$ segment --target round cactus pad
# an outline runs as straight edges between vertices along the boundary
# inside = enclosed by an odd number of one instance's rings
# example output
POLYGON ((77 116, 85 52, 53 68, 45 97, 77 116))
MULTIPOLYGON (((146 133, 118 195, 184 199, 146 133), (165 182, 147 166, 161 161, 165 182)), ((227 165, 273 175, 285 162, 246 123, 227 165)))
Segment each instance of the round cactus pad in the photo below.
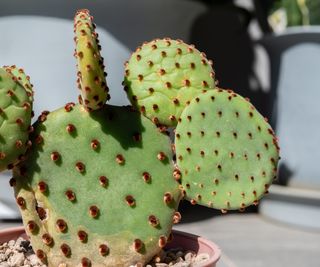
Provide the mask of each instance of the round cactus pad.
POLYGON ((210 61, 208 61, 204 53, 200 53, 197 49, 178 40, 164 39, 156 39, 139 47, 132 55, 129 61, 126 65, 124 85, 131 103, 157 124, 169 126, 175 126, 182 111, 188 102, 203 90, 207 90, 215 87, 214 74, 210 61))
POLYGON ((31 238, 32 244, 38 257, 51 266, 62 264, 69 266, 127 266, 138 263, 144 263, 160 251, 169 237, 177 206, 180 199, 180 191, 179 186, 172 176, 173 168, 171 148, 168 137, 160 132, 153 123, 128 107, 105 106, 96 111, 88 112, 80 105, 68 104, 63 108, 49 114, 43 113, 36 124, 32 139, 33 145, 28 154, 27 160, 16 167, 12 184, 15 184, 16 196, 28 234, 31 238))
POLYGON ((199 204, 220 209, 224 211, 231 209, 242 209, 251 204, 256 204, 266 191, 276 175, 278 158, 278 148, 276 139, 270 126, 252 105, 250 102, 230 90, 215 89, 202 94, 192 100, 182 113, 181 118, 176 129, 176 136, 175 140, 177 157, 177 163, 182 173, 182 182, 187 198, 194 204, 199 204))
POLYGON ((8 168, 12 168, 14 164, 21 160, 28 146, 29 127, 31 123, 32 103, 27 92, 23 86, 18 82, 16 77, 12 75, 4 69, 0 68, 0 171, 8 168))
POLYGON ((98 35, 95 31, 95 26, 90 15, 88 10, 84 9, 77 12, 74 21, 74 30, 76 35, 75 39, 76 45, 75 57, 77 58, 78 78, 77 82, 78 86, 81 91, 81 95, 79 98, 80 102, 85 106, 88 111, 100 109, 109 97, 108 90, 105 77, 103 59, 100 54, 100 50, 101 48, 99 44, 98 35))
POLYGON ((18 68, 17 66, 13 65, 11 66, 4 66, 4 69, 12 75, 13 75, 15 80, 21 84, 25 89, 29 97, 31 104, 33 101, 33 86, 30 81, 30 77, 27 75, 26 74, 22 68, 18 68))

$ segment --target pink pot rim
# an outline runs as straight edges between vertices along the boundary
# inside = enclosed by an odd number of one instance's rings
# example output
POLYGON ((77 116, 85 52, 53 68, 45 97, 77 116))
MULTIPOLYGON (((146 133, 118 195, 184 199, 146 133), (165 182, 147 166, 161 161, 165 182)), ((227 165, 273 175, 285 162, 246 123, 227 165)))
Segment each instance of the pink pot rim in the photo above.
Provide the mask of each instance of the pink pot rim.
MULTIPOLYGON (((209 266, 215 266, 215 265, 220 258, 221 256, 221 250, 216 244, 209 240, 199 236, 181 231, 175 230, 172 231, 174 237, 175 236, 178 237, 184 241, 185 242, 192 243, 196 243, 199 249, 205 247, 205 250, 209 252, 208 253, 210 256, 209 260, 205 262, 205 263, 204 267, 209 266)), ((25 230, 23 226, 18 226, 20 227, 13 227, 0 230, 0 237, 2 240, 6 240, 16 238, 25 235, 25 230)), ((186 248, 184 244, 180 244, 178 243, 182 248, 186 248)))

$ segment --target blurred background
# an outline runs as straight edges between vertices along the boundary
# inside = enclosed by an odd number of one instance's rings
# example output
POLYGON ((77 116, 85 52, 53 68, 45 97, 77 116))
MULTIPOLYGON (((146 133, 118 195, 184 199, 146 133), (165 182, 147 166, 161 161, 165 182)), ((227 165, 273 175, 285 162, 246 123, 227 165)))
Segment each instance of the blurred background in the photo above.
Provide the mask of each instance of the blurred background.
MULTIPOLYGON (((320 171, 318 165, 320 158, 320 110, 318 102, 320 95, 320 0, 118 0, 67 1, 31 0, 25 1, 13 0, 0 0, 0 65, 16 65, 23 68, 31 77, 35 90, 35 119, 42 110, 53 110, 77 98, 75 64, 73 56, 73 15, 78 8, 89 8, 97 25, 108 74, 108 82, 112 96, 111 103, 117 105, 129 104, 122 90, 123 64, 129 57, 131 52, 144 41, 165 37, 178 38, 193 44, 213 61, 220 88, 229 88, 249 98, 275 129, 279 139, 281 150, 281 160, 278 179, 270 189, 269 195, 263 199, 258 207, 250 207, 246 213, 229 213, 225 215, 205 208, 195 208, 184 202, 180 208, 183 215, 183 222, 175 228, 204 236, 216 242, 222 249, 223 255, 218 266, 238 267, 295 266, 320 267, 320 171)), ((10 172, 0 176, 0 228, 21 224, 13 195, 8 184, 10 172)))

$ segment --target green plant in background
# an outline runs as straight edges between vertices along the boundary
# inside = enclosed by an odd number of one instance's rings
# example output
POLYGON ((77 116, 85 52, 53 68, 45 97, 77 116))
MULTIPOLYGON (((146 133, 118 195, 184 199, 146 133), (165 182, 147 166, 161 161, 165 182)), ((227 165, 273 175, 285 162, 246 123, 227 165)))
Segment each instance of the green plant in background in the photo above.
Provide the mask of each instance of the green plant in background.
POLYGON ((286 27, 295 26, 320 25, 320 0, 276 0, 270 10, 269 20, 271 27, 276 31, 280 31, 285 29, 286 27))
MULTIPOLYGON (((25 227, 37 256, 49 266, 127 266, 137 264, 144 265, 170 241, 172 225, 180 220, 181 216, 177 210, 180 200, 184 197, 194 204, 201 204, 225 211, 244 208, 259 201, 266 192, 276 174, 279 148, 273 132, 266 120, 257 112, 250 102, 230 90, 215 88, 213 69, 205 56, 190 45, 166 38, 154 40, 139 47, 127 63, 124 86, 134 107, 118 107, 105 104, 108 97, 103 61, 100 55, 98 41, 88 10, 79 10, 75 17, 76 53, 78 72, 78 86, 81 91, 80 104, 69 103, 54 112, 43 112, 30 130, 31 145, 24 157, 16 158, 21 162, 14 167, 12 182, 25 227), (175 126, 175 142, 172 144, 165 130, 165 126, 175 126), (177 160, 173 161, 175 151, 177 160)), ((16 130, 4 134, 6 141, 16 134, 16 130)), ((23 101, 31 100, 26 93, 23 101)), ((21 85, 12 82, 9 87, 21 85)))

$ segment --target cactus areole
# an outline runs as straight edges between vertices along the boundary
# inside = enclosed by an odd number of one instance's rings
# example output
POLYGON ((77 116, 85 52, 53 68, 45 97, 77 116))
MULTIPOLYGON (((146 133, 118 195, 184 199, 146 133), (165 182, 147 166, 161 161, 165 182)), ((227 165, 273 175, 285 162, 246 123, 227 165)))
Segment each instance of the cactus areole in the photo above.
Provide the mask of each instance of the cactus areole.
POLYGON ((194 47, 179 40, 159 39, 146 43, 137 49, 125 65, 124 87, 133 106, 119 107, 105 104, 109 98, 103 62, 93 20, 88 10, 79 10, 75 17, 75 37, 78 74, 79 104, 69 103, 57 110, 42 112, 33 126, 30 126, 32 111, 33 92, 29 77, 20 69, 13 66, 0 69, 0 170, 13 169, 13 177, 9 183, 14 187, 17 204, 20 209, 25 227, 36 255, 42 262, 50 267, 73 266, 88 267, 144 265, 161 251, 171 239, 171 226, 182 219, 177 209, 183 196, 193 204, 200 204, 219 209, 223 212, 232 209, 242 209, 257 202, 266 193, 277 170, 279 148, 274 133, 266 121, 248 101, 231 91, 216 88, 212 63, 194 47), (172 144, 166 131, 166 126, 175 126, 175 140, 172 144))

